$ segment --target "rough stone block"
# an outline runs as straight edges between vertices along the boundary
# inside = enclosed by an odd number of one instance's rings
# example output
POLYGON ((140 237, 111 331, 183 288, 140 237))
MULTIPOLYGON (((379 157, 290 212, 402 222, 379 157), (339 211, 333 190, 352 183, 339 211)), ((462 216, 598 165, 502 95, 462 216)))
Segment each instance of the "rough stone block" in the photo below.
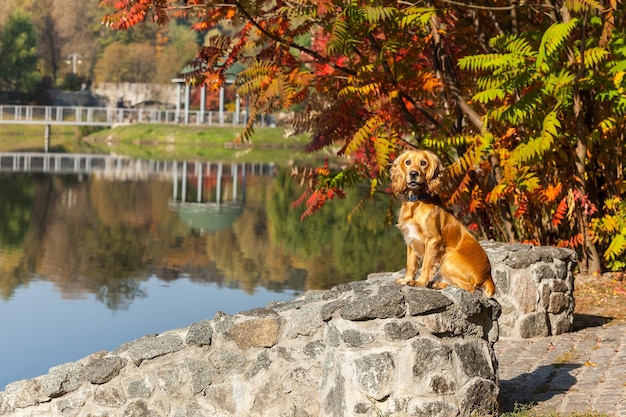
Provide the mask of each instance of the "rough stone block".
POLYGON ((440 293, 434 293, 426 288, 416 288, 412 290, 406 287, 403 292, 409 314, 413 316, 431 313, 432 312, 439 312, 444 310, 453 303, 448 297, 440 293))
POLYGON ((116 356, 110 356, 108 357, 98 358, 89 362, 84 368, 85 379, 93 384, 103 384, 111 380, 119 374, 120 370, 125 367, 127 360, 116 356))
POLYGON ((526 338, 542 336, 544 337, 550 335, 550 330, 546 312, 534 312, 521 317, 518 321, 518 330, 519 334, 522 338, 526 338))
POLYGON ((388 285, 379 286, 378 294, 372 296, 360 297, 350 301, 340 309, 340 314, 343 319, 354 321, 369 320, 379 318, 392 318, 403 317, 405 313, 405 309, 400 286, 388 285))
POLYGON ((571 301, 569 297, 565 293, 561 292, 554 292, 549 295, 549 301, 547 310, 549 314, 550 313, 557 314, 567 310, 569 308, 571 301))
POLYGON ((385 324, 384 331, 389 340, 407 340, 413 338, 419 334, 419 330, 411 322, 393 321, 385 324))
POLYGON ((129 398, 149 398, 152 393, 154 388, 151 383, 149 378, 146 376, 142 377, 142 378, 128 382, 126 388, 129 398))
POLYGON ((229 335, 235 342, 240 349, 247 349, 253 347, 270 347, 276 344, 282 327, 283 319, 279 316, 274 317, 267 317, 244 320, 235 322, 229 332, 229 335))
POLYGON ((192 324, 189 328, 185 341, 186 345, 203 346, 207 346, 211 344, 213 329, 210 322, 206 320, 196 323, 192 324))
POLYGON ((388 352, 383 352, 379 353, 368 354, 354 361, 355 380, 357 387, 365 394, 379 401, 391 394, 393 389, 393 379, 396 371, 393 356, 388 352))
POLYGON ((421 398, 418 397, 411 399, 408 405, 408 415, 420 417, 444 417, 455 416, 459 414, 459 411, 457 407, 451 404, 445 399, 434 399, 430 397, 421 398))
POLYGON ((187 358, 185 363, 191 385, 191 389, 194 394, 200 393, 212 383, 217 371, 211 362, 191 358, 187 358))
POLYGON ((428 372, 439 368, 450 362, 451 364, 452 356, 452 349, 441 341, 434 338, 418 338, 411 345, 413 350, 414 358, 412 371, 413 377, 420 378, 428 372))
POLYGON ((576 258, 575 252, 569 249, 550 247, 537 247, 530 245, 511 245, 489 242, 481 242, 487 253, 492 264, 492 274, 496 287, 495 299, 503 306, 499 330, 502 337, 534 337, 560 334, 572 330, 574 298, 573 292, 574 282, 573 270, 575 266, 576 258), (565 314, 565 319, 560 315, 565 314))
POLYGON ((126 400, 126 397, 122 388, 119 382, 111 382, 111 383, 99 386, 94 390, 94 394, 93 398, 95 403, 101 406, 112 407, 119 407, 125 404, 126 400))
POLYGON ((122 346, 112 353, 120 355, 128 355, 131 360, 138 366, 142 362, 147 359, 152 359, 164 355, 178 351, 184 347, 184 342, 179 336, 173 335, 165 335, 161 336, 153 335, 149 335, 135 341, 122 346))

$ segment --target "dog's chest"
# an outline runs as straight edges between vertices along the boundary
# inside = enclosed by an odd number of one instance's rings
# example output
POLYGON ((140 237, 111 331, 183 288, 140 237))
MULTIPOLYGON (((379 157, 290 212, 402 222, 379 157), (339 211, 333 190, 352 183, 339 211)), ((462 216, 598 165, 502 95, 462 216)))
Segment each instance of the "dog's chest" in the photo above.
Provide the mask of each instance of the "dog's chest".
POLYGON ((414 250, 420 254, 423 254, 426 240, 426 237, 419 223, 415 221, 410 214, 403 209, 400 214, 397 226, 401 232, 407 245, 411 246, 414 250))
POLYGON ((406 244, 411 246, 415 249, 421 252, 419 249, 424 247, 424 241, 423 236, 421 232, 415 223, 407 222, 399 222, 398 226, 402 233, 404 237, 406 244))

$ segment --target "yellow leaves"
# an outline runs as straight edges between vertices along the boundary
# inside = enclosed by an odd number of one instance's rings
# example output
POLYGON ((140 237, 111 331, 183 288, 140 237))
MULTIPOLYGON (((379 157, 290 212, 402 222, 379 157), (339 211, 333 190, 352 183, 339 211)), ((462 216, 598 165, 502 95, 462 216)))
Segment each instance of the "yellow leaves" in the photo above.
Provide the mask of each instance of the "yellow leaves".
POLYGON ((609 214, 605 214, 603 217, 603 226, 604 230, 608 233, 615 233, 619 228, 619 222, 617 218, 616 217, 609 214))
POLYGON ((505 195, 505 191, 507 190, 508 186, 506 183, 501 183, 497 185, 488 193, 487 199, 488 197, 488 202, 492 205, 496 205, 499 199, 505 195))
POLYGON ((390 162, 391 158, 391 153, 394 149, 394 145, 397 141, 397 138, 392 137, 390 140, 383 136, 380 135, 375 138, 374 142, 375 158, 376 164, 378 168, 378 175, 382 174, 382 172, 386 170, 390 162))
POLYGON ((625 71, 619 71, 614 75, 613 80, 615 86, 620 94, 625 94, 626 90, 622 84, 624 77, 626 73, 625 71))
POLYGON ((605 48, 599 47, 593 47, 585 50, 583 60, 584 66, 587 68, 592 68, 599 64, 603 61, 609 56, 609 52, 605 48))
POLYGON ((542 38, 537 56, 536 63, 537 69, 545 70, 547 66, 546 61, 550 59, 554 59, 557 51, 561 48, 578 23, 579 19, 578 18, 574 18, 569 21, 561 23, 555 23, 546 30, 542 38))
POLYGON ((615 117, 607 117, 602 120, 598 125, 602 133, 602 134, 607 135, 607 134, 615 132, 618 125, 617 121, 615 117))
POLYGON ((366 20, 370 23, 379 23, 384 21, 393 19, 396 17, 400 10, 394 7, 389 7, 379 6, 375 7, 369 6, 364 6, 364 16, 366 20))
POLYGON ((426 27, 432 17, 435 13, 435 9, 412 6, 408 8, 404 11, 404 14, 400 20, 400 27, 403 29, 407 29, 415 27, 426 27))
POLYGON ((303 91, 309 87, 315 77, 310 72, 303 69, 295 69, 287 72, 275 65, 261 62, 250 66, 241 72, 239 76, 241 83, 238 88, 238 94, 243 96, 248 95, 254 95, 256 98, 256 103, 257 107, 271 111, 282 108, 286 109, 295 104, 299 103, 304 98, 303 91))
POLYGON ((326 176, 330 175, 330 171, 329 171, 328 167, 324 166, 325 167, 319 167, 315 168, 314 172, 318 175, 326 176))
POLYGON ((488 145, 484 144, 481 140, 480 136, 471 136, 463 138, 467 146, 466 152, 456 161, 451 165, 448 169, 452 176, 456 178, 462 176, 468 171, 472 171, 479 167, 482 160, 486 157, 488 145))
POLYGON ((616 259, 620 255, 626 251, 626 227, 621 232, 621 233, 615 236, 611 241, 607 249, 604 254, 604 259, 608 261, 616 259))
POLYGON ((612 212, 618 210, 620 205, 623 200, 618 196, 616 196, 608 199, 604 201, 605 209, 612 212))
POLYGON ((369 119, 359 128, 345 148, 345 153, 348 155, 352 154, 364 144, 368 140, 375 135, 376 130, 384 124, 382 120, 379 116, 374 116, 369 119))
POLYGON ((604 206, 604 216, 591 219, 591 229, 593 232, 593 239, 594 243, 599 243, 606 246, 603 257, 609 267, 613 269, 623 269, 624 262, 624 258, 626 254, 626 209, 626 204, 618 197, 606 199, 604 206))
POLYGON ((516 184, 519 189, 525 191, 529 193, 533 193, 540 188, 540 180, 534 172, 529 171, 524 173, 524 175, 520 176, 516 184))
POLYGON ((547 114, 543 121, 541 133, 539 137, 529 138, 526 143, 519 144, 511 153, 511 161, 515 164, 520 165, 537 158, 541 158, 545 153, 551 150, 555 138, 558 137, 561 124, 555 111, 552 111, 547 114))
POLYGON ((344 98, 351 95, 356 95, 362 98, 362 99, 367 98, 372 95, 378 96, 380 92, 380 83, 374 82, 375 83, 370 83, 360 86, 349 85, 340 90, 338 94, 338 98, 344 98))
POLYGON ((599 11, 603 10, 601 3, 595 0, 586 0, 582 1, 578 0, 565 0, 565 6, 572 12, 577 12, 575 13, 583 12, 589 9, 594 9, 599 11))

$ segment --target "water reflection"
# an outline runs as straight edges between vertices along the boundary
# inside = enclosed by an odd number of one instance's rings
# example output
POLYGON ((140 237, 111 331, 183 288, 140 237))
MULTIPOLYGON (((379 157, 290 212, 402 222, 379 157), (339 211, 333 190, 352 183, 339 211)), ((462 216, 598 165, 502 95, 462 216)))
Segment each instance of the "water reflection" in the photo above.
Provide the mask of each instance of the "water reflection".
MULTIPOLYGON (((242 307, 230 313, 259 306, 257 295, 271 293, 274 300, 289 298, 304 290, 328 288, 339 283, 362 279, 370 272, 402 269, 404 254, 402 238, 396 228, 385 228, 383 221, 388 203, 386 199, 369 206, 349 223, 345 220, 357 201, 332 202, 320 213, 301 223, 291 204, 301 193, 289 177, 288 169, 272 165, 196 162, 157 162, 122 159, 113 160, 77 159, 72 163, 50 160, 46 163, 23 159, 9 161, 5 153, 0 161, 0 313, 9 314, 21 299, 15 293, 33 291, 43 282, 52 286, 63 300, 86 300, 95 310, 94 303, 113 313, 129 312, 124 321, 131 322, 135 307, 154 297, 156 284, 160 283, 159 294, 168 290, 176 307, 170 314, 179 316, 178 328, 203 318, 213 318, 218 305, 201 305, 202 315, 183 315, 180 305, 192 306, 175 288, 185 287, 187 292, 209 291, 213 293, 229 289, 227 305, 242 307)), ((143 318, 136 334, 119 342, 168 329, 149 327, 158 316, 161 311, 154 311, 143 318)), ((15 312, 12 322, 18 340, 23 332, 34 327, 28 319, 15 312)), ((98 330, 110 344, 113 332, 119 337, 119 328, 102 324, 98 330)), ((57 322, 61 326, 77 320, 75 312, 57 322)), ((21 310, 41 308, 39 302, 21 310)), ((11 381, 0 375, 0 385, 11 381)), ((103 343, 99 349, 116 348, 103 343)))
POLYGON ((33 274, 55 283, 66 297, 76 297, 86 292, 96 294, 111 309, 127 307, 129 300, 144 296, 134 283, 154 275, 165 281, 175 280, 183 273, 200 282, 213 282, 253 292, 257 285, 273 289, 326 288, 335 284, 361 278, 369 272, 396 267, 402 264, 402 243, 396 231, 386 229, 382 223, 386 202, 369 207, 350 224, 345 221, 355 202, 331 203, 321 214, 301 223, 290 205, 299 193, 285 170, 269 165, 180 162, 159 163, 128 160, 123 164, 101 164, 88 175, 83 171, 77 175, 63 174, 5 172, 0 175, 0 249, 1 269, 0 292, 7 300, 17 286, 25 284, 33 274))

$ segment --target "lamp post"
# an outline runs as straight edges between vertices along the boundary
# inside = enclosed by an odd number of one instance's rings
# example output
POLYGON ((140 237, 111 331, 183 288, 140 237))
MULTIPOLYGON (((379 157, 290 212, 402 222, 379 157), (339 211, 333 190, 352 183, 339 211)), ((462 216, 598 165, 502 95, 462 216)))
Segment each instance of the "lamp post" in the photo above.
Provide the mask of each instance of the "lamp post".
POLYGON ((75 74, 77 73, 77 65, 82 63, 82 58, 81 54, 77 53, 73 53, 69 55, 68 54, 67 63, 72 65, 72 73, 75 74))

